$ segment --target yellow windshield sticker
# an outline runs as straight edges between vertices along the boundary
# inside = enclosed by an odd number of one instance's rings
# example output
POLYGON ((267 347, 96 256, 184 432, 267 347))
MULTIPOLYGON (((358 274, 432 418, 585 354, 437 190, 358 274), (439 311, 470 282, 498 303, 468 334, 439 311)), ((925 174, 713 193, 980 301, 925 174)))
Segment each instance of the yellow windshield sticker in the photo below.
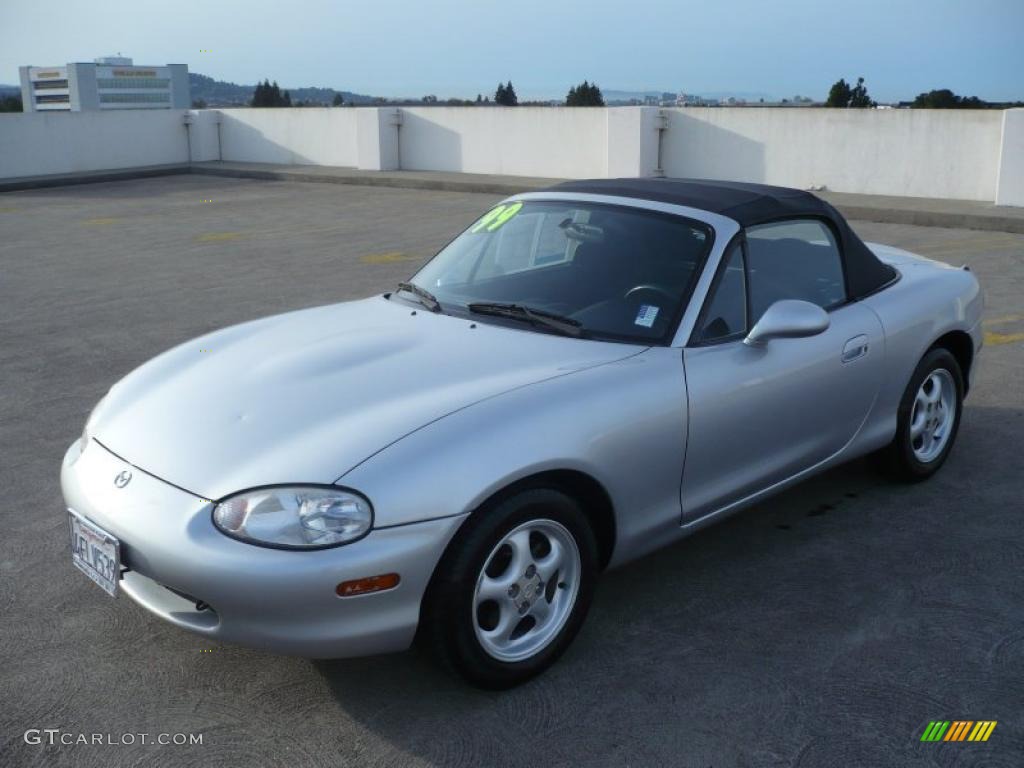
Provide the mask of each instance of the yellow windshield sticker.
POLYGON ((500 205, 490 211, 486 214, 471 228, 470 232, 473 233, 484 231, 492 232, 498 229, 518 213, 524 204, 517 202, 507 205, 500 205))

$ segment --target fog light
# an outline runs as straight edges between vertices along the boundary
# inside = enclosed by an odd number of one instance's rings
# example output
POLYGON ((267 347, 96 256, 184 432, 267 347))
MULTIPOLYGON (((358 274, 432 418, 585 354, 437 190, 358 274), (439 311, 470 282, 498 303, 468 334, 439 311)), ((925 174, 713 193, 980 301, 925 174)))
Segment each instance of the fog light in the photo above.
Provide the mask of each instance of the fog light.
POLYGON ((339 583, 336 588, 336 593, 341 597, 356 596, 391 589, 397 586, 400 580, 399 573, 390 573, 339 583))

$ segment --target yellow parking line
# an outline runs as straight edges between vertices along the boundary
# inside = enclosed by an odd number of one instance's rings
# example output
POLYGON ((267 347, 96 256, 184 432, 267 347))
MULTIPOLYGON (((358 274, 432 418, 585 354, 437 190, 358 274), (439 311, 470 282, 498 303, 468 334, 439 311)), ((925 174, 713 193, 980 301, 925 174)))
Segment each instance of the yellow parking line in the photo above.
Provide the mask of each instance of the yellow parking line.
POLYGON ((196 240, 199 242, 219 242, 235 240, 241 238, 243 235, 239 232, 221 232, 217 233, 208 233, 197 236, 196 240))
POLYGON ((1024 315, 1009 315, 988 319, 983 321, 983 326, 991 326, 1007 324, 1019 321, 1024 320, 1024 315))
POLYGON ((1024 332, 1004 334, 990 331, 984 331, 984 344, 987 346, 995 346, 1020 342, 1024 342, 1024 332))
POLYGON ((922 253, 953 253, 960 252, 968 254, 980 248, 988 248, 1006 246, 1017 246, 1022 245, 1021 238, 1012 236, 1004 237, 990 237, 973 239, 950 243, 934 245, 924 245, 920 246, 922 253))
POLYGON ((84 220, 83 223, 87 225, 108 225, 116 223, 120 219, 113 217, 100 217, 98 218, 92 218, 84 220))
POLYGON ((388 253, 371 254, 360 257, 360 261, 367 264, 384 264, 420 260, 420 256, 411 255, 400 252, 386 252, 388 253))

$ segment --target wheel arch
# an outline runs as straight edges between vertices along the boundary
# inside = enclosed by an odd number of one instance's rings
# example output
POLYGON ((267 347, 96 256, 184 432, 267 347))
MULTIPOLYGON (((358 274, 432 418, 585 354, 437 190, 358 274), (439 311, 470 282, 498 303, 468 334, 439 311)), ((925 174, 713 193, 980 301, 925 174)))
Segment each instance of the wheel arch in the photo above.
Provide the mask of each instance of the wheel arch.
POLYGON ((960 330, 953 330, 942 335, 929 347, 929 351, 936 348, 944 348, 953 355, 960 367, 964 386, 964 395, 968 391, 970 379, 970 370, 973 363, 974 349, 972 338, 967 332, 960 330))
POLYGON ((499 488, 474 507, 446 547, 439 561, 439 565, 445 561, 447 555, 460 539, 460 533, 471 519, 503 500, 531 488, 551 488, 562 492, 576 500, 590 523, 598 543, 600 569, 604 570, 610 560, 616 544, 617 530, 614 506, 607 490, 598 480, 588 473, 575 469, 565 468, 539 471, 516 479, 499 488))
POLYGON ((610 561, 615 547, 617 531, 614 507, 608 492, 598 480, 588 473, 573 469, 550 469, 524 476, 506 484, 479 503, 465 519, 446 546, 434 569, 421 601, 417 642, 423 642, 424 611, 428 610, 436 591, 435 587, 439 574, 449 560, 453 549, 459 545, 467 522, 504 499, 531 488, 552 488, 567 494, 578 502, 590 523, 598 543, 599 553, 599 569, 603 571, 610 561))

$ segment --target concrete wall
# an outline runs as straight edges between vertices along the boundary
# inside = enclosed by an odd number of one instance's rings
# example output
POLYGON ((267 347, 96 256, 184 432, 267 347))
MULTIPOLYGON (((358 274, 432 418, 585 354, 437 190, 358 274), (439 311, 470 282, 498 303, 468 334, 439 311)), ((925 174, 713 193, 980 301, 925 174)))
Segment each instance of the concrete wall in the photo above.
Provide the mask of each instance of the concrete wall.
POLYGON ((187 140, 183 110, 110 111, 14 114, 0 114, 0 178, 57 174, 181 163, 187 162, 187 140))
POLYGON ((531 107, 502 108, 450 107, 402 108, 402 121, 399 138, 400 168, 410 170, 430 170, 566 178, 579 178, 607 175, 607 110, 597 109, 531 107))
POLYGON ((1014 109, 1003 112, 1002 137, 995 203, 999 205, 1024 206, 1024 109, 1014 109))
POLYGON ((576 108, 420 107, 416 108, 340 108, 185 110, 122 110, 114 112, 0 115, 0 178, 215 160, 352 167, 370 170, 402 169, 565 178, 656 175, 659 161, 667 176, 732 179, 806 188, 823 186, 832 191, 988 201, 1024 207, 1024 110, 837 110, 813 108, 576 108), (188 135, 184 126, 186 115, 191 121, 188 135))
POLYGON ((357 136, 356 132, 357 110, 336 108, 297 108, 291 109, 269 108, 243 108, 219 110, 223 116, 221 126, 222 160, 229 161, 357 167, 358 163, 357 136))
POLYGON ((805 188, 824 185, 832 191, 993 201, 995 197, 1002 114, 999 110, 849 110, 816 108, 667 108, 668 124, 662 149, 663 166, 668 176, 739 180, 805 188))

